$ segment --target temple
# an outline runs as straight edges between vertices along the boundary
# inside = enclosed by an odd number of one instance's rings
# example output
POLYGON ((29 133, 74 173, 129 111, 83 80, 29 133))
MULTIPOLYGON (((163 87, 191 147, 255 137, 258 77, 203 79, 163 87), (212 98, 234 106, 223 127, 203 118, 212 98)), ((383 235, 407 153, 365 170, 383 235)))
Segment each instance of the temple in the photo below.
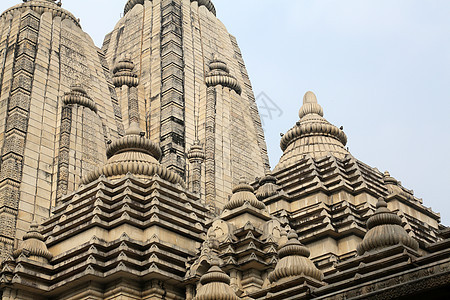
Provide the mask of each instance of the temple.
POLYGON ((278 164, 270 169, 264 135, 250 80, 237 42, 216 16, 215 8, 211 0, 130 0, 125 3, 124 14, 99 49, 80 26, 79 20, 54 0, 29 0, 7 9, 0 17, 0 235, 0 299, 44 300, 163 299, 169 300, 406 299, 450 299, 450 229, 440 223, 440 215, 423 205, 422 200, 390 175, 360 161, 349 152, 345 132, 326 120, 324 110, 313 92, 307 92, 299 103, 299 121, 281 137, 280 146, 283 152, 278 164))

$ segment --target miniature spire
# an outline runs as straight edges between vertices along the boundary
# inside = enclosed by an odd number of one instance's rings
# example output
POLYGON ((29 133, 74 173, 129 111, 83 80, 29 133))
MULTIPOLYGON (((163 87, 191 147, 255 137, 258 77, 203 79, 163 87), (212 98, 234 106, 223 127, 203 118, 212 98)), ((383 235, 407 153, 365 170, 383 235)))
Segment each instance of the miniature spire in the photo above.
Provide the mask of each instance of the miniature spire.
POLYGON ((309 155, 315 158, 320 158, 325 156, 331 154, 339 158, 343 158, 350 153, 345 147, 347 141, 347 137, 342 129, 338 128, 327 121, 323 116, 323 109, 318 103, 316 95, 312 92, 308 91, 303 98, 303 104, 299 112, 300 119, 293 128, 288 131, 281 139, 280 146, 284 153, 275 169, 276 170, 295 163, 304 156, 309 155))
POLYGON ((184 187, 184 180, 178 174, 167 169, 159 163, 162 153, 159 145, 146 138, 144 133, 136 122, 132 122, 126 132, 125 136, 114 141, 108 146, 107 153, 108 160, 105 166, 99 168, 90 173, 86 176, 82 178, 82 184, 87 184, 94 181, 103 175, 110 179, 119 179, 129 173, 144 178, 150 178, 157 175, 163 179, 175 184, 179 183, 184 187))
POLYGON ((229 88, 233 90, 239 95, 243 92, 238 82, 235 77, 230 74, 230 71, 226 63, 215 55, 212 61, 209 66, 210 67, 210 71, 207 75, 205 80, 208 87, 213 87, 219 85, 229 88))
POLYGON ((15 251, 14 250, 13 256, 16 258, 23 254, 33 260, 39 261, 44 263, 48 263, 52 259, 53 255, 49 251, 44 241, 44 236, 38 231, 39 225, 36 221, 33 221, 30 226, 30 228, 23 238, 23 241, 20 247, 15 251))
POLYGON ((240 298, 238 297, 230 286, 230 277, 224 272, 220 268, 218 259, 214 259, 209 270, 201 277, 200 282, 202 285, 199 289, 197 294, 194 300, 239 300, 240 298))
POLYGON ((396 245, 400 243, 408 247, 417 251, 419 247, 418 242, 408 235, 405 229, 403 228, 401 218, 387 208, 387 204, 383 198, 379 198, 374 214, 368 219, 367 224, 368 231, 365 236, 362 242, 358 245, 357 250, 358 254, 362 255, 367 252, 375 251, 387 247, 396 245))
POLYGON ((236 208, 241 207, 247 202, 252 206, 258 209, 265 209, 265 204, 258 200, 255 195, 253 187, 247 183, 245 179, 241 177, 239 184, 233 188, 232 192, 233 194, 230 199, 228 203, 224 206, 224 210, 225 209, 231 210, 236 208))
POLYGON ((269 274, 269 280, 274 283, 285 278, 296 276, 305 276, 321 281, 323 276, 322 272, 319 270, 309 258, 310 252, 308 248, 301 244, 295 231, 290 231, 288 235, 288 241, 279 249, 278 254, 280 259, 276 266, 274 271, 269 274))
POLYGON ((115 87, 121 87, 125 85, 129 87, 136 87, 139 83, 138 77, 134 72, 134 63, 130 60, 132 59, 125 58, 121 60, 120 60, 114 68, 113 71, 113 83, 115 87))
POLYGON ((85 89, 80 84, 76 84, 71 86, 71 91, 67 93, 64 94, 63 99, 63 104, 66 105, 77 105, 86 107, 95 112, 97 112, 97 110, 96 103, 91 99, 93 98, 89 97, 85 89))
POLYGON ((278 194, 278 190, 279 188, 277 185, 277 179, 270 173, 266 174, 263 178, 261 178, 259 182, 260 186, 257 191, 256 193, 256 197, 261 201, 265 199, 275 195, 278 194))

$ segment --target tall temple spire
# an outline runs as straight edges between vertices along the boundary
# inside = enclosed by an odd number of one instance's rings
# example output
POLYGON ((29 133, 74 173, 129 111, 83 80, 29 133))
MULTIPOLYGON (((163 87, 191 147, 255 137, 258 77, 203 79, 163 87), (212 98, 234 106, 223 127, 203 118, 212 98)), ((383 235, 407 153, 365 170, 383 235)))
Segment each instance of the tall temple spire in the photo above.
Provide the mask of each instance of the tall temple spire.
MULTIPOLYGON (((216 12, 214 5, 211 0, 191 0, 191 2, 197 2, 199 6, 204 6, 211 12, 212 12, 215 16, 216 12)), ((150 0, 128 0, 128 1, 125 6, 124 10, 124 14, 126 14, 131 10, 138 4, 144 5, 142 4, 147 1, 152 1, 150 0)))
POLYGON ((339 158, 343 158, 349 153, 345 146, 347 142, 347 137, 342 129, 338 128, 327 121, 323 116, 323 108, 319 105, 315 93, 308 91, 303 98, 303 104, 299 112, 300 119, 293 128, 288 131, 281 139, 280 146, 284 153, 275 169, 279 169, 294 163, 308 154, 314 158, 319 158, 331 154, 339 158))
POLYGON ((38 13, 38 14, 42 14, 46 12, 50 12, 53 17, 61 17, 61 19, 69 19, 73 21, 78 27, 81 27, 79 19, 75 18, 73 14, 66 10, 60 7, 62 6, 61 1, 56 2, 56 0, 23 0, 23 3, 14 6, 4 12, 1 16, 7 15, 16 11, 24 12, 29 9, 38 13))

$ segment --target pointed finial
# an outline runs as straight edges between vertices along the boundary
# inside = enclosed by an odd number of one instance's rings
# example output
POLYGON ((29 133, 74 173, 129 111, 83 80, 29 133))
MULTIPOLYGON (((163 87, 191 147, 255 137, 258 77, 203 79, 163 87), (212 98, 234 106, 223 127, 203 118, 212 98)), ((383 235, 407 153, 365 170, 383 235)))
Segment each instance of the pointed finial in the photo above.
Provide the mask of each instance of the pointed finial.
POLYGON ((310 103, 318 103, 316 95, 313 92, 309 91, 304 95, 303 102, 303 104, 310 103))
POLYGON ((304 95, 303 101, 303 105, 300 109, 299 114, 300 119, 303 119, 305 116, 310 115, 318 115, 323 118, 323 109, 318 103, 316 95, 313 92, 309 91, 304 95))

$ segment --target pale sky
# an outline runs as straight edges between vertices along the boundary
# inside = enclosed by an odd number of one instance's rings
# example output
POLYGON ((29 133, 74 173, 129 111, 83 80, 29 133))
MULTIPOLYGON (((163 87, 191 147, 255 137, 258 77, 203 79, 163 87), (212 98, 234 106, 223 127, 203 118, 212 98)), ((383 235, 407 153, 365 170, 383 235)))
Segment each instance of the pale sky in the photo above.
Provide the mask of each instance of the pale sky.
MULTIPOLYGON (((443 224, 450 225, 450 165, 449 151, 450 139, 450 1, 445 0, 261 0, 214 0, 218 16, 239 42, 256 96, 263 92, 280 108, 282 114, 274 112, 272 118, 267 117, 263 119, 272 168, 276 165, 281 154, 279 146, 280 132, 284 133, 296 123, 304 92, 311 90, 315 92, 328 120, 339 127, 343 125, 349 140, 348 146, 355 157, 381 171, 387 170, 406 187, 415 191, 415 195, 424 199, 424 205, 441 214, 443 224)), ((63 6, 80 19, 84 30, 92 36, 96 44, 100 47, 106 33, 111 31, 123 12, 126 0, 63 0, 63 6)), ((1 0, 0 11, 22 2, 21 0, 1 0)), ((263 108, 260 113, 267 115, 263 108)))

